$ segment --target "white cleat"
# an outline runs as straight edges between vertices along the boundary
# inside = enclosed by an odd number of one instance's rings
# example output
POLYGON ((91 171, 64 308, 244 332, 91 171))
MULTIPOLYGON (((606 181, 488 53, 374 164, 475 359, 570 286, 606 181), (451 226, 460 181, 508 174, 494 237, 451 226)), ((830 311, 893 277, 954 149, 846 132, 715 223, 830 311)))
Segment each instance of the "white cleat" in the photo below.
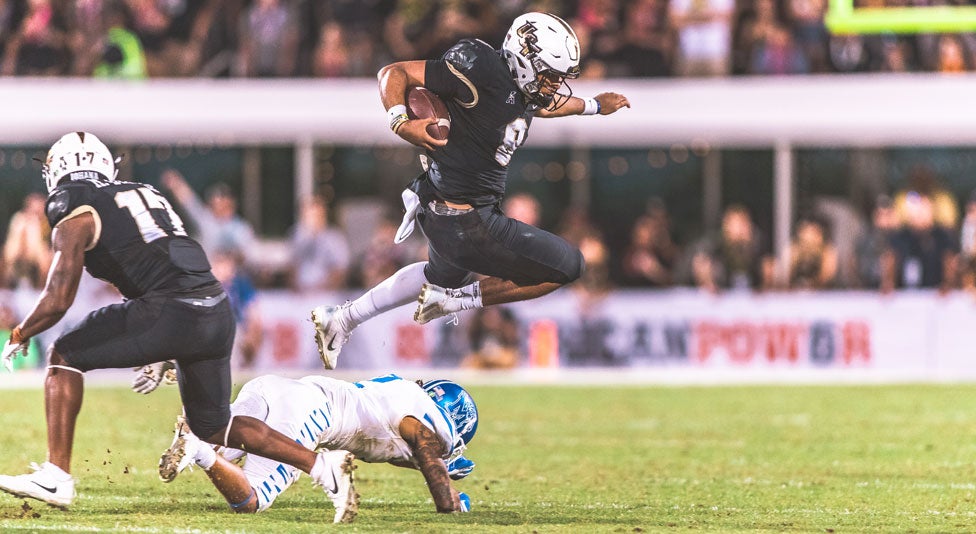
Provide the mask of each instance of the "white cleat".
POLYGON ((162 481, 167 483, 173 481, 177 475, 193 463, 200 446, 208 446, 191 432, 186 422, 185 417, 181 415, 176 421, 173 441, 169 448, 162 453, 159 462, 159 476, 162 481))
POLYGON ((315 330, 315 339, 322 363, 326 369, 335 369, 338 357, 342 347, 347 341, 351 332, 343 327, 337 316, 343 310, 352 304, 348 302, 339 306, 319 306, 312 310, 311 317, 315 330))
POLYGON ((462 297, 474 297, 461 289, 444 288, 430 283, 425 283, 422 288, 417 300, 419 304, 414 315, 414 321, 420 324, 425 324, 435 319, 456 313, 465 309, 462 304, 462 297))
POLYGON ((335 508, 334 523, 350 523, 354 521, 358 513, 360 497, 356 491, 353 482, 353 472, 356 468, 354 455, 348 451, 337 450, 319 453, 330 468, 324 472, 320 480, 313 481, 318 485, 322 486, 335 508))
POLYGON ((16 476, 0 475, 0 490, 16 496, 37 499, 55 507, 66 508, 71 504, 75 496, 74 479, 58 467, 48 462, 45 462, 39 466, 35 463, 31 464, 32 473, 16 476))

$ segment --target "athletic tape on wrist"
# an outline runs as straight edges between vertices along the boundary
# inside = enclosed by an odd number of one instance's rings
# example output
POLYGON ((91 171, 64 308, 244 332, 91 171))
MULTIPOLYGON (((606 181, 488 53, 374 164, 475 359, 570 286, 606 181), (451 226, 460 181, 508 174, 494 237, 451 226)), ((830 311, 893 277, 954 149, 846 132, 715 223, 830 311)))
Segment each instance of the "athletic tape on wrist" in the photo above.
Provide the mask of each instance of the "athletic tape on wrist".
POLYGON ((392 106, 392 107, 387 110, 388 117, 390 122, 390 128, 396 133, 401 125, 409 119, 407 112, 406 106, 402 104, 392 106))
POLYGON ((400 115, 393 121, 392 121, 390 125, 391 129, 394 133, 398 133, 398 131, 406 121, 410 119, 405 115, 400 115))
POLYGON ((591 97, 583 98, 584 104, 584 109, 581 113, 581 115, 590 115, 599 114, 601 107, 599 101, 591 97))

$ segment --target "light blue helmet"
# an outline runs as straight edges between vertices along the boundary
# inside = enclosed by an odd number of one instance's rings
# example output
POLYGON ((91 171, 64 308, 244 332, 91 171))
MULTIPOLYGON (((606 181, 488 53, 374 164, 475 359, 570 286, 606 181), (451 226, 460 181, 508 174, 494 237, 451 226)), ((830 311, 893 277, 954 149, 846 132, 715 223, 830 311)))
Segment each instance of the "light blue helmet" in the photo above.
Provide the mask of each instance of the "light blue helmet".
POLYGON ((441 379, 424 383, 423 388, 434 401, 451 419, 454 423, 457 431, 465 445, 469 444, 476 432, 478 423, 478 414, 476 405, 470 394, 461 386, 451 381, 441 379))

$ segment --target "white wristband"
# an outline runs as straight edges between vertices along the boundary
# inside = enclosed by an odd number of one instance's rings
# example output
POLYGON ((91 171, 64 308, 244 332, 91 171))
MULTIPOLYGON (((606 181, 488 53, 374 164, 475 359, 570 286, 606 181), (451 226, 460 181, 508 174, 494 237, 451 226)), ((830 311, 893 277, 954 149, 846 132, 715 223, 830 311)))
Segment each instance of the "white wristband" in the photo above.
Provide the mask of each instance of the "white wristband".
POLYGON ((397 105, 394 105, 386 111, 391 122, 396 118, 401 115, 407 115, 407 109, 405 105, 401 104, 397 105))
POLYGON ((590 97, 587 97, 582 99, 584 103, 584 109, 581 113, 581 115, 594 115, 599 113, 601 107, 598 101, 594 98, 590 97))
POLYGON ((387 111, 390 122, 389 124, 391 129, 394 133, 398 133, 399 128, 406 122, 409 120, 406 107, 407 106, 401 104, 393 106, 387 111))

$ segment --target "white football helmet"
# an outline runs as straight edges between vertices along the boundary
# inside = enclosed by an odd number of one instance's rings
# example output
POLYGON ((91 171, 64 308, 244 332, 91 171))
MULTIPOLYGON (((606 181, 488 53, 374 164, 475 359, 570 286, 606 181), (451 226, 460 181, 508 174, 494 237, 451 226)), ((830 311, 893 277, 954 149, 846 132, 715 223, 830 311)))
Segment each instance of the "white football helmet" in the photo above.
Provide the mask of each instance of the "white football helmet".
POLYGON ((558 95, 562 98, 554 103, 556 94, 546 95, 541 90, 543 86, 542 75, 557 76, 560 84, 566 79, 576 79, 580 72, 580 44, 574 31, 563 19, 548 13, 530 12, 515 19, 504 39, 502 46, 502 52, 508 64, 515 82, 530 101, 540 107, 556 109, 569 99, 567 95, 558 95))
MULTIPOLYGON (((71 132, 61 137, 49 150, 42 169, 42 175, 45 180, 49 193, 53 191, 64 178, 79 172, 98 173, 105 179, 110 181, 115 180, 117 175, 116 162, 108 148, 93 134, 85 132, 71 132)), ((91 176, 86 174, 77 176, 81 178, 87 178, 91 176)))

